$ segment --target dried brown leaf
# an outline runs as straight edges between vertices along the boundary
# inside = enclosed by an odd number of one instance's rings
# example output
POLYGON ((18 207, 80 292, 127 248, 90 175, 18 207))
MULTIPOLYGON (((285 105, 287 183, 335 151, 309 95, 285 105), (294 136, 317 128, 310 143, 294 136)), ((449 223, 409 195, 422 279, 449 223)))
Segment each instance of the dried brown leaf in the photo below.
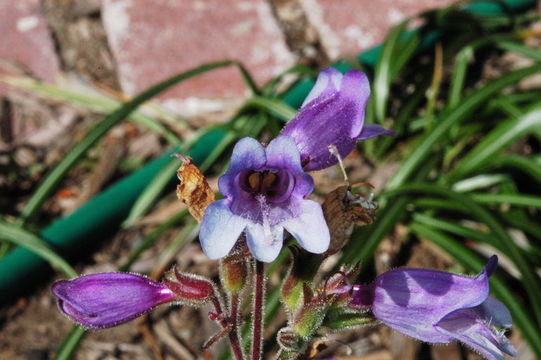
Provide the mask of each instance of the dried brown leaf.
POLYGON ((205 177, 198 168, 192 163, 192 159, 189 157, 184 157, 178 154, 176 155, 183 162, 177 172, 177 176, 181 183, 177 187, 177 197, 187 205, 190 213, 197 221, 201 222, 204 212, 209 204, 216 200, 215 195, 208 183, 205 177))
POLYGON ((354 225, 362 226, 371 224, 375 219, 375 212, 376 208, 370 200, 365 200, 351 194, 349 186, 345 185, 337 188, 327 195, 322 206, 324 214, 331 236, 331 243, 326 255, 329 256, 339 251, 347 242, 352 234, 354 225), (370 207, 363 204, 371 205, 370 207))

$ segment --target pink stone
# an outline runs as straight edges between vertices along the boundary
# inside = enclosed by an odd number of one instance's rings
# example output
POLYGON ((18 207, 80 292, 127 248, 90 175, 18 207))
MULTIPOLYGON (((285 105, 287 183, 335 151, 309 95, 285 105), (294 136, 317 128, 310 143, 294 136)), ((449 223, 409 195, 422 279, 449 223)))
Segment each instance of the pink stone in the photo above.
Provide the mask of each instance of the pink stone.
POLYGON ((398 24, 406 18, 420 13, 429 9, 444 7, 456 1, 454 0, 300 0, 310 23, 318 30, 323 44, 330 58, 334 59, 348 55, 355 55, 382 42, 391 27, 398 24))
MULTIPOLYGON (((191 1, 153 0, 151 6, 148 0, 103 0, 103 19, 110 46, 116 61, 122 89, 128 94, 132 95, 176 73, 184 71, 205 63, 227 59, 235 59, 243 62, 260 85, 293 64, 295 59, 288 50, 279 27, 274 18, 269 4, 262 0, 197 0, 191 1)), ((247 94, 247 89, 237 69, 231 67, 193 78, 167 92, 161 99, 174 107, 183 106, 176 100, 194 97, 210 99, 221 98, 234 98, 247 94)))
POLYGON ((54 45, 45 19, 41 11, 41 0, 19 0, 15 1, 3 0, 0 4, 0 33, 2 37, 0 44, 0 74, 7 74, 14 75, 28 72, 35 77, 48 81, 53 81, 59 72, 59 60, 55 52, 54 45))

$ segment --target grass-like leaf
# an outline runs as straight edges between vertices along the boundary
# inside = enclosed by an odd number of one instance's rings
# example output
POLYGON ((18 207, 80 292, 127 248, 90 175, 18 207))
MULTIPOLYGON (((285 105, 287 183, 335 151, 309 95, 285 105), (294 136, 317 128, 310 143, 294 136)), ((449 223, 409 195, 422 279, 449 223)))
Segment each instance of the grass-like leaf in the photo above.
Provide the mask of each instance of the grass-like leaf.
MULTIPOLYGON (((4 78, 0 77, 0 80, 12 86, 29 91, 44 97, 71 104, 83 107, 99 113, 108 113, 113 111, 123 104, 121 101, 107 97, 101 94, 89 94, 66 89, 56 85, 44 83, 30 78, 24 78, 8 77, 4 78)), ((142 112, 136 110, 127 116, 127 118, 138 124, 147 127, 148 129, 160 134, 171 144, 176 145, 181 140, 178 136, 158 121, 142 112)))
POLYGON ((428 132, 423 136, 419 143, 412 152, 408 155, 400 168, 386 186, 390 189, 396 188, 403 184, 419 167, 426 159, 432 151, 435 145, 442 140, 452 126, 463 121, 492 96, 506 87, 534 73, 541 71, 541 65, 536 64, 532 66, 516 70, 490 82, 481 88, 471 94, 458 106, 448 109, 440 116, 436 125, 428 132))
POLYGON ((65 175, 88 150, 105 134, 115 125, 131 114, 140 105, 169 88, 185 80, 213 70, 219 68, 236 64, 232 61, 221 61, 200 66, 173 76, 163 81, 143 92, 132 100, 126 103, 109 115, 94 127, 90 131, 81 142, 77 143, 57 165, 45 177, 39 186, 34 192, 21 213, 19 220, 18 225, 24 225, 39 209, 48 196, 65 175))
POLYGON ((52 267, 61 271, 68 277, 72 278, 77 276, 77 272, 59 255, 44 241, 37 236, 13 224, 8 223, 0 219, 0 239, 1 239, 26 248, 48 261, 52 267))
POLYGON ((508 146, 536 128, 541 127, 541 105, 534 108, 528 112, 517 118, 512 118, 502 123, 484 137, 476 147, 466 154, 448 175, 449 178, 454 179, 461 178, 480 168, 482 163, 492 159, 495 154, 508 146))

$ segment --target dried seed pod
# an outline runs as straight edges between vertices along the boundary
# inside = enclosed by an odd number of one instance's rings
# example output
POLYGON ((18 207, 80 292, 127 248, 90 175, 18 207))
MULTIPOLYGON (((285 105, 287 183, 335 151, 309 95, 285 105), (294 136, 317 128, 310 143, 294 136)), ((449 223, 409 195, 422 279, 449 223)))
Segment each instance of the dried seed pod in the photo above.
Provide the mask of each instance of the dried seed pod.
POLYGON ((197 167, 192 163, 192 159, 189 157, 184 157, 179 154, 174 154, 183 162, 177 172, 177 176, 181 183, 177 187, 177 197, 186 204, 191 215, 197 220, 201 222, 204 213, 208 205, 216 200, 214 193, 207 182, 205 177, 197 167))
POLYGON ((352 194, 350 186, 345 185, 337 188, 328 194, 322 206, 324 214, 331 236, 331 241, 330 246, 325 255, 329 256, 339 251, 347 242, 352 234, 354 225, 370 225, 375 219, 375 212, 377 207, 370 197, 365 199, 357 195, 352 194))

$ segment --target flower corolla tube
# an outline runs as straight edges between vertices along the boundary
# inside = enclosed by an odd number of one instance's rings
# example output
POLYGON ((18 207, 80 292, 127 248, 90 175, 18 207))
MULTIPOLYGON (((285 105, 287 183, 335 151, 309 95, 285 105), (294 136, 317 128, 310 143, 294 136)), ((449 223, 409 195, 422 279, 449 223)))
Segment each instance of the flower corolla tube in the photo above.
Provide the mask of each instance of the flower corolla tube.
POLYGON ((373 283, 367 286, 357 285, 353 286, 351 306, 369 307, 376 318, 388 326, 404 334, 428 343, 448 343, 455 340, 462 342, 490 360, 504 360, 503 353, 516 356, 516 350, 500 329, 511 328, 512 321, 509 311, 501 302, 489 295, 489 277, 497 267, 497 256, 492 256, 481 273, 474 277, 468 277, 440 271, 410 268, 394 269, 379 275, 373 283))

